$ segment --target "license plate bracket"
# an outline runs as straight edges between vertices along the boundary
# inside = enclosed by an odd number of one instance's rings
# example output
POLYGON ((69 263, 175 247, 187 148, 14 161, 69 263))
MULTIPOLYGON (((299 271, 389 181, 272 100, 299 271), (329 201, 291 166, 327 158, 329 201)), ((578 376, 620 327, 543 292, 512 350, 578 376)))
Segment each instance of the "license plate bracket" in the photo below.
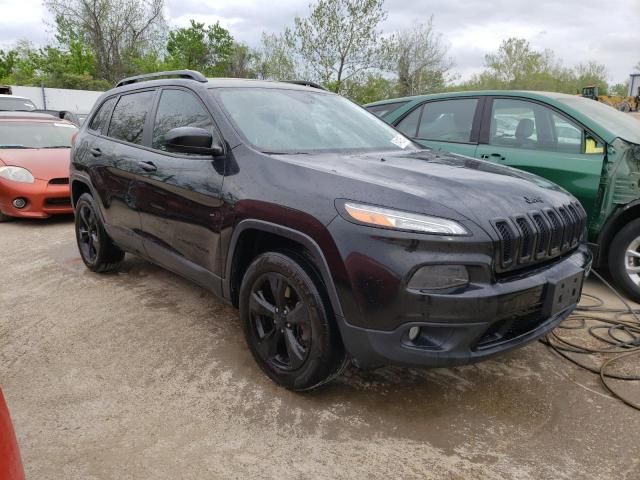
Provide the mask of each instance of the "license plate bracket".
POLYGON ((547 316, 552 316, 557 314, 579 301, 581 295, 584 279, 584 272, 581 271, 567 277, 557 280, 552 280, 548 282, 545 294, 544 311, 547 316))

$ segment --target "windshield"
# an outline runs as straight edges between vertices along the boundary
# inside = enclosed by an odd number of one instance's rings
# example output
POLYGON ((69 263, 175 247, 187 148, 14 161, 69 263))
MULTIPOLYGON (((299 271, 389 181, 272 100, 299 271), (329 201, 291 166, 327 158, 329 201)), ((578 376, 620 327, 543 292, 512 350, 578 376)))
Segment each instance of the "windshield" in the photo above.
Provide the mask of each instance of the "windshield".
POLYGON ((248 141, 259 150, 268 153, 308 153, 322 151, 364 151, 387 150, 412 150, 416 148, 411 141, 385 123, 363 109, 342 97, 328 93, 297 90, 266 88, 222 88, 213 89, 235 126, 248 141))
MULTIPOLYGON (((576 96, 576 97, 558 99, 559 101, 570 107, 591 118, 614 135, 630 142, 640 144, 640 122, 631 115, 621 112, 612 107, 596 101, 576 96)), ((614 139, 606 139, 611 142, 614 139)))
POLYGON ((48 122, 37 123, 17 122, 12 121, 10 122, 0 122, 0 148, 70 148, 72 135, 77 131, 76 127, 68 123, 48 122))
POLYGON ((32 111, 36 109, 36 107, 32 101, 28 99, 22 98, 18 98, 2 97, 0 100, 0 111, 32 111))

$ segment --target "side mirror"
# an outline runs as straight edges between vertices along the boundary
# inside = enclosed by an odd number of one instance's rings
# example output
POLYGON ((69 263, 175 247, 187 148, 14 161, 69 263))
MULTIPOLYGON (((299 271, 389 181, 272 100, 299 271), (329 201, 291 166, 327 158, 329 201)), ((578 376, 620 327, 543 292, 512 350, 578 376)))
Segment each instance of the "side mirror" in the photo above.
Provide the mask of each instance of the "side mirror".
POLYGON ((195 127, 180 127, 169 130, 165 135, 164 144, 168 152, 179 153, 186 153, 216 156, 222 155, 224 151, 221 145, 213 144, 213 135, 208 131, 204 129, 195 127))

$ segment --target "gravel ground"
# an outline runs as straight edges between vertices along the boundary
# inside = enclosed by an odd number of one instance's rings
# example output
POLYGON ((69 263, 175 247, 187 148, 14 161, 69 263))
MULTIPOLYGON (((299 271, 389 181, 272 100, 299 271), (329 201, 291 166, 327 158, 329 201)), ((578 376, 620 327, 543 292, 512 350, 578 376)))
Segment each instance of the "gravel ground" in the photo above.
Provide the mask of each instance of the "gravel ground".
MULTIPOLYGON (((431 370, 388 368, 365 373, 354 369, 317 393, 295 394, 278 387, 261 374, 244 345, 236 311, 196 286, 130 255, 119 274, 100 276, 86 271, 77 253, 70 219, 36 223, 19 221, 1 225, 0 289, 0 382, 11 408, 28 479, 130 479, 303 478, 572 479, 637 479, 640 463, 637 448, 640 414, 606 395, 597 378, 560 359, 538 342, 488 362, 460 368, 431 370)), ((586 289, 611 299, 601 286, 591 283, 586 289)))

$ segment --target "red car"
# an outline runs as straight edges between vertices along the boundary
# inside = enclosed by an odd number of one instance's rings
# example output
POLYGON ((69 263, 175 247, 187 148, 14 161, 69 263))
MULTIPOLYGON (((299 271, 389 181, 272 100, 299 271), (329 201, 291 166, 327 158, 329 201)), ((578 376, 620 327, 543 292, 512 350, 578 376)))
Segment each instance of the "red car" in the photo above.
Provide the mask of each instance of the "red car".
POLYGON ((1 389, 0 391, 0 479, 5 480, 24 480, 24 474, 16 439, 7 407, 1 389))
POLYGON ((34 218, 47 218, 53 215, 74 213, 70 201, 69 178, 69 164, 71 141, 78 128, 72 123, 47 114, 24 112, 0 112, 0 222, 9 220, 13 217, 34 218))

